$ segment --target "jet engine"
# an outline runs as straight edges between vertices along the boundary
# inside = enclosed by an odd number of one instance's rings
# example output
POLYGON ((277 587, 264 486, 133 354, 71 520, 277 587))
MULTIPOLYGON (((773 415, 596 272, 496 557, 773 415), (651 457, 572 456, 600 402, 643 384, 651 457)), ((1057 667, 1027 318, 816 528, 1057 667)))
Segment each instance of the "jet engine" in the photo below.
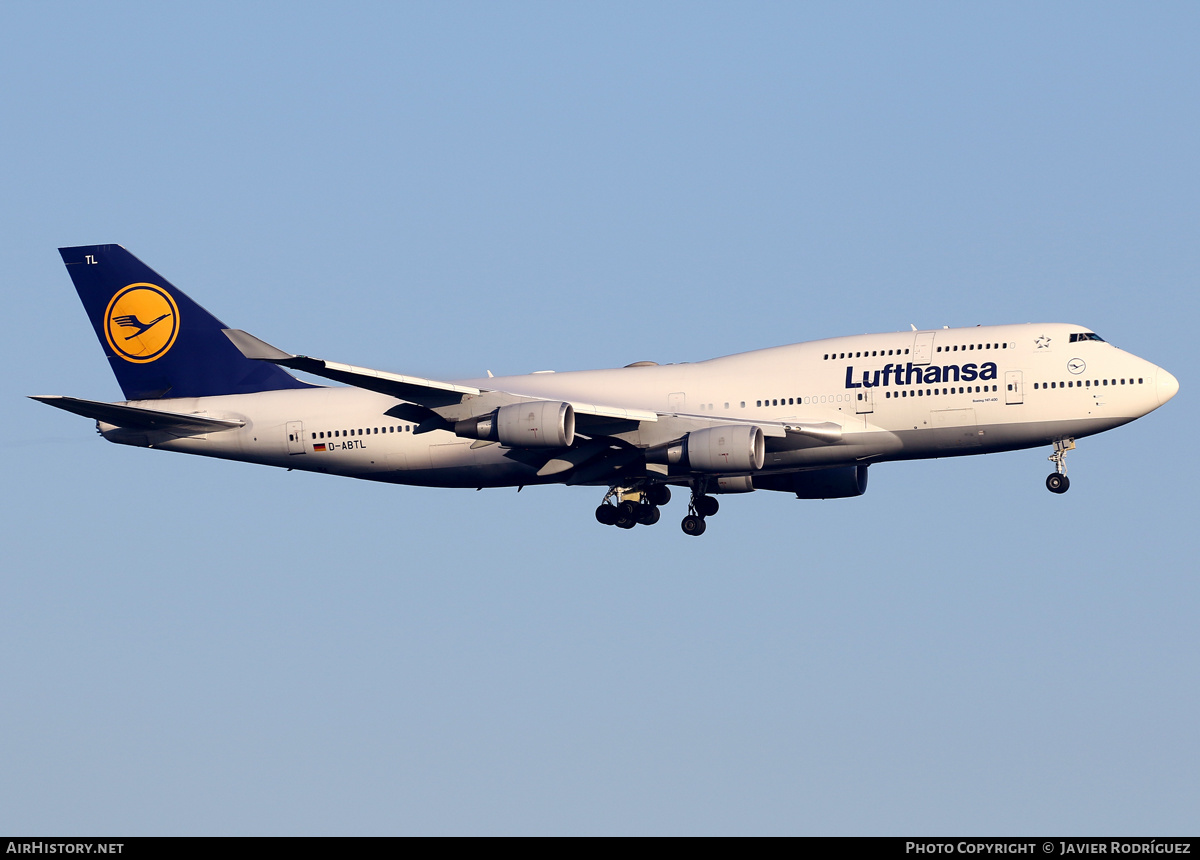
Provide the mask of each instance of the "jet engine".
POLYGON ((765 439, 761 428, 751 425, 724 425, 690 432, 680 440, 651 448, 646 451, 647 462, 692 469, 699 472, 720 473, 733 473, 757 471, 762 468, 765 457, 765 439))
POLYGON ((868 474, 868 465, 825 468, 788 474, 755 476, 753 480, 755 488, 795 493, 798 499, 827 499, 856 497, 866 492, 868 474))
POLYGON ((455 422, 454 433, 462 437, 499 442, 506 447, 521 448, 557 448, 570 447, 574 441, 575 423, 574 409, 568 403, 552 401, 533 401, 503 406, 486 415, 455 422))

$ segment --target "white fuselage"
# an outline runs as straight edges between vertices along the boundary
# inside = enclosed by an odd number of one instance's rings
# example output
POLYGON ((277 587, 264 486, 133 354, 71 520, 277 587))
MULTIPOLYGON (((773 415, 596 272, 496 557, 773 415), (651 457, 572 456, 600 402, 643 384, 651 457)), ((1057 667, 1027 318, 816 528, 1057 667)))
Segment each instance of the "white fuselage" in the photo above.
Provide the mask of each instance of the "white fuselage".
MULTIPOLYGON (((770 440, 763 473, 893 460, 964 455, 1032 447, 1103 432, 1147 414, 1172 397, 1179 386, 1173 376, 1148 361, 1097 340, 1070 341, 1088 330, 1068 324, 1026 324, 840 337, 761 350, 698 362, 467 380, 464 384, 542 399, 599 403, 711 420, 829 423, 841 426, 841 441, 832 442, 801 436, 770 440)), ((101 424, 103 435, 114 441, 237 460, 405 484, 465 487, 504 486, 570 481, 570 473, 538 478, 539 462, 498 444, 480 444, 443 429, 417 433, 413 422, 387 414, 399 405, 397 398, 356 388, 317 388, 128 404, 246 422, 243 428, 184 438, 124 430, 101 424)), ((656 436, 655 424, 643 424, 639 430, 613 435, 639 449, 672 441, 656 436)), ((605 478, 578 483, 609 483, 605 478)))

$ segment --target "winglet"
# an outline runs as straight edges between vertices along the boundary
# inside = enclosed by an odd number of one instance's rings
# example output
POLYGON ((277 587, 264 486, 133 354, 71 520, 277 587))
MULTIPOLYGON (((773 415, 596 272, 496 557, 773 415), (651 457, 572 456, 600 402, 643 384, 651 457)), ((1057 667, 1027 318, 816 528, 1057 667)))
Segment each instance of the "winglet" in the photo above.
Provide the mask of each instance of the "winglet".
POLYGON ((296 357, 277 348, 265 342, 242 330, 232 329, 222 329, 223 333, 246 358, 271 362, 287 361, 296 357))

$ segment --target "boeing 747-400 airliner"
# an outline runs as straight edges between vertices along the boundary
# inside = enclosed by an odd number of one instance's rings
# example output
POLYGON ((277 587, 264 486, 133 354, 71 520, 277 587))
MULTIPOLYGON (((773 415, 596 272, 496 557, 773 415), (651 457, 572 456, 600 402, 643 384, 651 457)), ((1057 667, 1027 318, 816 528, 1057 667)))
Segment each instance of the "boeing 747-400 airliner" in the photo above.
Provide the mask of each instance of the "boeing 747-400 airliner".
POLYGON ((595 519, 623 528, 656 523, 675 486, 691 492, 682 531, 698 536, 719 507, 715 495, 774 489, 805 499, 857 497, 865 491, 870 464, 1053 446, 1047 489, 1060 494, 1069 488, 1064 458, 1077 439, 1121 426, 1156 409, 1177 394, 1178 382, 1167 370, 1113 346, 1083 326, 1059 323, 1006 325, 848 336, 770 348, 692 363, 660 365, 642 360, 622 368, 442 381, 363 368, 283 351, 217 319, 119 245, 66 247, 59 250, 126 399, 118 404, 47 395, 33 399, 96 420, 100 434, 112 442, 400 484, 473 488, 561 483, 607 488, 595 519), (285 367, 344 384, 325 387, 298 380, 285 367))

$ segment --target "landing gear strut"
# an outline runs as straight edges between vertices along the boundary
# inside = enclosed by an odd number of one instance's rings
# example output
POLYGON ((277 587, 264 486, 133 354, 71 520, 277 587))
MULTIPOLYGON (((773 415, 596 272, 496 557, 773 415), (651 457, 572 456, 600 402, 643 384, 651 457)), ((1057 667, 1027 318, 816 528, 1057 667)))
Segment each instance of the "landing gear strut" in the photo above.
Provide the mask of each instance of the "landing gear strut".
POLYGON ((1056 494, 1066 493, 1070 486, 1070 481, 1066 474, 1066 465, 1065 458, 1067 452, 1075 448, 1074 439, 1066 439, 1054 441, 1054 452, 1048 459, 1055 464, 1056 471, 1048 476, 1046 480, 1046 486, 1048 490, 1056 494))

